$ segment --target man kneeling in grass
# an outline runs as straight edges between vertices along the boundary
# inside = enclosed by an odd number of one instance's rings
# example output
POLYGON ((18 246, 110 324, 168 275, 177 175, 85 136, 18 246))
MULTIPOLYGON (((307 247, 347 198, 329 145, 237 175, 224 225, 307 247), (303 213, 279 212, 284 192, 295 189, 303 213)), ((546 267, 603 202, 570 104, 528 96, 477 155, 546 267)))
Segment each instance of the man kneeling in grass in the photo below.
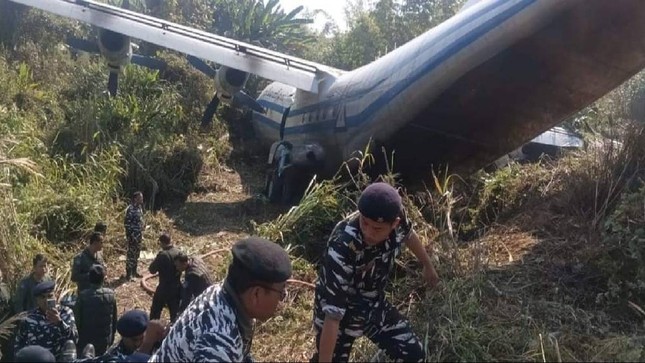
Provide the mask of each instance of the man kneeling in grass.
POLYGON ((418 337, 412 332, 410 324, 385 298, 385 287, 388 281, 388 276, 404 243, 422 264, 424 278, 433 287, 438 283, 439 278, 429 257, 406 215, 398 191, 386 183, 374 183, 366 188, 359 199, 358 210, 336 225, 331 235, 316 284, 314 314, 314 326, 316 330, 316 351, 311 361, 329 362, 347 361, 354 341, 359 337, 365 335, 393 359, 405 361, 425 361, 425 353, 418 337))

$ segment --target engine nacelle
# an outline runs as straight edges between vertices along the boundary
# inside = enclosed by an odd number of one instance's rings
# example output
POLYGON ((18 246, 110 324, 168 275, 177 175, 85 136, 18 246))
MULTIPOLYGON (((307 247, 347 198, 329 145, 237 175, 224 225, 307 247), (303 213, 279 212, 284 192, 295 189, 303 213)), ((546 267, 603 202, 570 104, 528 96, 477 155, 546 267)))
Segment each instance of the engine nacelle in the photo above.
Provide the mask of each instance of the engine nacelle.
POLYGON ((234 95, 243 88, 249 76, 249 74, 245 72, 232 68, 221 66, 217 71, 215 78, 215 85, 218 96, 222 102, 230 104, 234 95))
POLYGON ((118 72, 121 67, 126 65, 130 62, 132 55, 132 45, 129 37, 109 30, 101 29, 99 33, 99 47, 101 54, 106 60, 106 62, 111 72, 118 72))

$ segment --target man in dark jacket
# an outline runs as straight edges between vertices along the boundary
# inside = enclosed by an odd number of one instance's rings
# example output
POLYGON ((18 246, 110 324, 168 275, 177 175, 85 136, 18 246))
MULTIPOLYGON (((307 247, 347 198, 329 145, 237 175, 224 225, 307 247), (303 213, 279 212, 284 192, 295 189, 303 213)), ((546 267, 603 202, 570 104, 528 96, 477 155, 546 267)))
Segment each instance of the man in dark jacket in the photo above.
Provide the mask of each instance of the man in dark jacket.
POLYGON ((174 258, 180 251, 173 246, 169 233, 163 233, 159 238, 159 242, 162 248, 148 268, 151 274, 159 273, 159 282, 154 294, 150 314, 150 320, 159 319, 162 311, 164 307, 168 307, 170 315, 171 321, 174 322, 177 316, 179 309, 180 291, 181 287, 180 274, 176 269, 174 263, 174 258))
POLYGON ((90 269, 93 265, 97 264, 105 266, 101 251, 103 247, 103 234, 94 231, 90 237, 89 244, 83 251, 74 257, 72 265, 71 280, 77 283, 78 290, 77 291, 78 294, 85 289, 90 287, 89 274, 90 269))
POLYGON ((79 356, 87 344, 93 344, 94 346, 96 355, 102 355, 112 345, 114 341, 117 323, 117 307, 114 290, 102 286, 105 278, 105 268, 101 265, 96 264, 91 267, 89 273, 89 279, 90 287, 82 291, 79 296, 75 306, 75 312, 76 322, 79 334, 78 354, 79 356))
POLYGON ((13 302, 14 306, 13 313, 16 314, 25 311, 33 310, 36 306, 33 291, 34 287, 41 282, 47 281, 51 281, 51 279, 48 275, 48 262, 47 257, 42 254, 37 254, 32 261, 32 270, 30 274, 26 276, 18 283, 13 302))
POLYGON ((194 256, 190 258, 181 251, 174 259, 175 266, 180 274, 185 271, 184 282, 182 288, 181 296, 180 311, 184 310, 192 300, 201 294, 205 290, 213 284, 213 280, 207 267, 201 258, 194 256))

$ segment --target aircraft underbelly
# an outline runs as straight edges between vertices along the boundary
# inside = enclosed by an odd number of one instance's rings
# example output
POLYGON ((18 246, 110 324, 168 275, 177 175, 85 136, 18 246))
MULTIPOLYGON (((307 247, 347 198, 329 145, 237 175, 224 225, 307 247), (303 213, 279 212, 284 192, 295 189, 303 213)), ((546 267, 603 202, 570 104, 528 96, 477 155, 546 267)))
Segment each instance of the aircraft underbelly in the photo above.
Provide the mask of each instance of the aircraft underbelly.
POLYGON ((556 17, 539 31, 515 44, 462 76, 432 101, 388 141, 387 146, 396 150, 396 166, 407 176, 427 176, 430 165, 452 165, 451 170, 466 173, 473 171, 490 163, 562 121, 566 117, 588 105, 614 88, 645 67, 645 0, 586 0, 556 17))

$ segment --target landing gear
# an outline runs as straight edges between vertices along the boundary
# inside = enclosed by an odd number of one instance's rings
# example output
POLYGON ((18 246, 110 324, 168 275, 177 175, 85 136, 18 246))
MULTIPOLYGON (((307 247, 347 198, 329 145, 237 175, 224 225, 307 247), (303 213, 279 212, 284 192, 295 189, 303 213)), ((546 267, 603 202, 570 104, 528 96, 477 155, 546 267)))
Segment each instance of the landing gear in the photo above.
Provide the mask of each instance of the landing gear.
POLYGON ((270 167, 267 173, 265 185, 265 194, 271 203, 276 203, 287 204, 291 203, 294 196, 293 190, 290 186, 290 169, 292 169, 291 160, 291 155, 292 145, 288 142, 278 142, 272 149, 270 156, 270 167))

